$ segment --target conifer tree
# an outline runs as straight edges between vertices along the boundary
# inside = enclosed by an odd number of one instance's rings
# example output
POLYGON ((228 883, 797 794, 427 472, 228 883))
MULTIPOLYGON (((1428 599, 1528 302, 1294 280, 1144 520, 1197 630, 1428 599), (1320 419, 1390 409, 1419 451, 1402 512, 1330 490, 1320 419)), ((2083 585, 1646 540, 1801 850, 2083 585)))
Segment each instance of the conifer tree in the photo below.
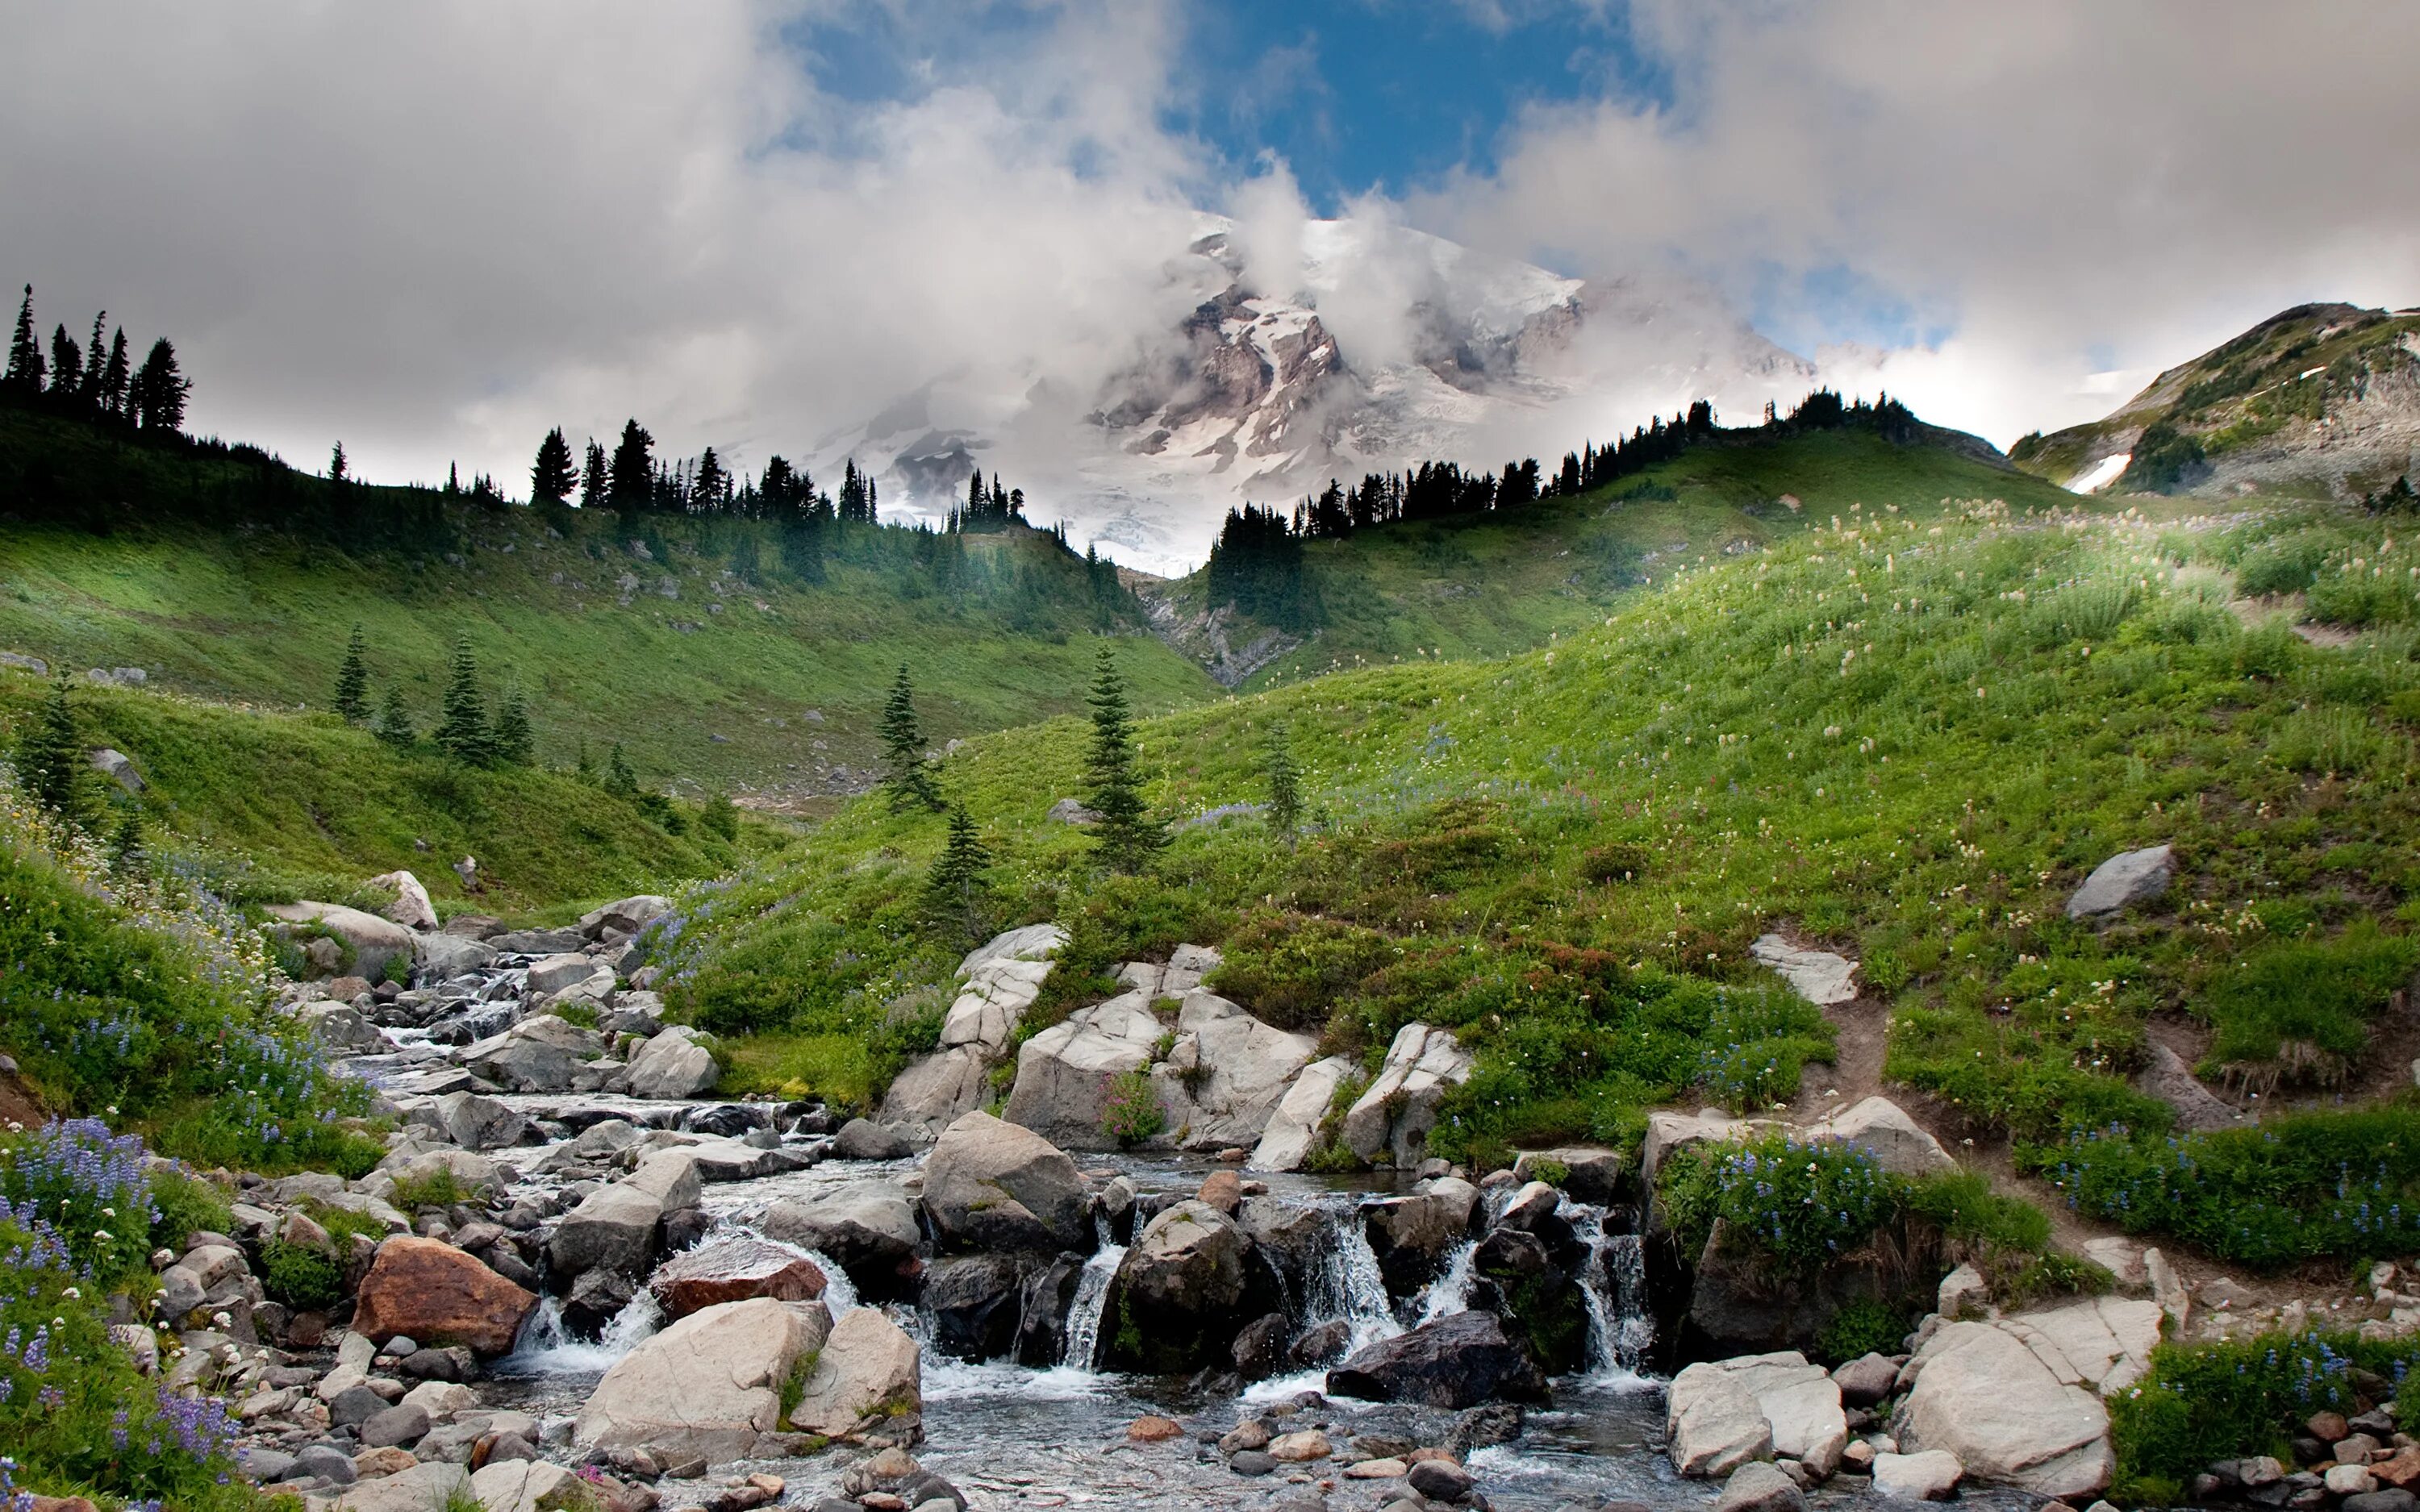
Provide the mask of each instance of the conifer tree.
POLYGON ((51 365, 49 393, 54 400, 70 403, 78 397, 83 383, 84 364, 81 351, 72 337, 68 334, 62 323, 54 328, 51 343, 51 365))
POLYGON ((103 368, 96 397, 98 407, 103 414, 119 419, 130 418, 131 362, 127 339, 121 326, 114 332, 107 362, 103 368))
POLYGON ((994 899, 987 873, 992 858, 962 803, 951 805, 948 841, 925 881, 923 903, 927 917, 968 945, 978 943, 987 935, 994 899))
POLYGON ((411 747, 417 738, 400 687, 392 684, 385 691, 381 702, 375 733, 379 739, 395 748, 403 748, 411 747))
POLYGON ((908 668, 903 662, 887 702, 879 729, 885 770, 882 785, 889 794, 894 813, 917 805, 937 812, 944 807, 924 752, 924 742, 914 706, 912 685, 908 668))
POLYGON ((365 656, 365 637, 363 625, 357 621, 353 625, 336 680, 334 707, 349 723, 359 724, 366 720, 370 712, 367 701, 367 677, 365 656))
POLYGON ((637 517, 649 506, 655 496, 656 481, 651 435, 632 418, 628 420, 608 466, 608 490, 611 503, 624 516, 626 532, 635 532, 637 517))
POLYGON ((78 396, 88 409, 99 410, 106 409, 102 388, 105 346, 104 326, 106 311, 96 314, 86 348, 83 384, 78 396))
POLYGON ((1271 829, 1281 835, 1291 838, 1298 826, 1301 811, 1299 774, 1290 749, 1290 733, 1283 722, 1273 725, 1266 744, 1265 765, 1268 794, 1266 813, 1271 829))
POLYGON ((1101 816, 1094 836, 1098 852, 1113 870, 1129 873, 1140 872, 1167 840, 1163 825, 1148 817, 1141 796, 1130 714, 1122 679, 1107 644, 1098 653, 1095 676, 1089 696, 1094 727, 1086 764, 1087 805, 1101 816))
POLYGON ((334 445, 329 469, 330 481, 341 485, 349 481, 349 463, 340 439, 334 445))
POLYGON ((493 759, 504 765, 530 766, 535 757, 535 736, 523 696, 517 683, 508 686, 492 733, 493 759))
POLYGON ((31 285, 26 284, 10 347, 5 375, 0 375, 0 385, 20 397, 30 400, 41 394, 44 377, 44 362, 36 331, 31 301, 31 285))
POLYGON ((558 425, 548 432, 537 449, 531 474, 531 503, 542 507, 558 507, 566 503, 580 480, 566 438, 558 425))
POLYGON ((122 879, 140 879, 149 874, 148 855, 143 840, 140 812, 131 810, 122 817, 110 846, 111 869, 122 879))
POLYGON ((89 815, 85 777, 88 765, 77 728, 67 678, 55 680, 31 727, 21 739, 16 763, 19 778, 27 794, 58 818, 80 826, 89 815))
POLYGON ((727 791, 718 788, 708 795, 701 810, 700 822, 706 830, 728 843, 737 841, 739 825, 737 808, 727 791))
POLYGON ((495 747, 477 683, 475 661, 466 638, 457 638, 452 655, 449 676, 441 702, 441 719, 433 737, 441 748, 457 760, 474 765, 488 764, 494 759, 495 747))
POLYGON ((614 796, 628 800, 637 798, 639 790, 635 776, 627 763, 620 743, 616 742, 612 748, 603 782, 604 791, 614 796))
POLYGON ((580 483, 580 507, 583 510, 597 509, 605 506, 610 491, 608 466, 604 448, 592 438, 586 444, 583 466, 580 483))
POLYGON ((156 340, 131 383, 131 408, 137 424, 145 430, 181 431, 185 408, 193 384, 181 376, 172 344, 165 337, 156 340))

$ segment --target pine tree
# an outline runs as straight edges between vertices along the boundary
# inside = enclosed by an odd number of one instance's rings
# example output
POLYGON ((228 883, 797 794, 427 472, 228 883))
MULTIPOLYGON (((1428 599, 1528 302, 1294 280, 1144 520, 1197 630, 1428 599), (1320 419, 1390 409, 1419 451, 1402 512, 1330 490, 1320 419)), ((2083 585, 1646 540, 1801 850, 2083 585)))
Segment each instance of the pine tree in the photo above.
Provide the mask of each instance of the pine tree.
POLYGON ((49 393, 54 400, 71 403, 78 398, 83 384, 84 365, 82 354, 75 341, 68 334, 63 324, 55 326, 51 344, 51 368, 49 393))
POLYGON ((1086 761, 1087 805, 1101 816, 1094 836, 1098 851, 1112 869, 1126 873, 1140 872, 1167 840, 1163 825, 1148 817, 1142 800, 1132 732, 1132 721, 1124 686, 1108 645, 1099 650, 1094 679, 1088 701, 1093 711, 1094 731, 1086 761))
POLYGON ((367 676, 365 658, 365 644, 363 625, 357 621, 352 627, 344 657, 340 665, 334 691, 334 709, 349 723, 359 724, 366 720, 370 713, 367 699, 367 676))
POLYGON ((535 738, 524 698, 517 684, 508 685, 492 733, 494 760, 505 765, 525 766, 532 764, 535 755, 535 738))
POLYGON ((122 818, 110 845, 110 863, 113 871, 122 879, 139 879, 147 875, 149 869, 148 853, 144 843, 140 813, 130 810, 122 818))
POLYGON ((349 481, 349 463, 340 439, 335 442, 332 453, 328 476, 332 482, 341 485, 349 481))
POLYGON ((586 444, 583 466, 580 483, 580 506, 582 510, 598 509, 606 505, 610 490, 607 457, 603 447, 592 438, 586 444))
POLYGON ((603 782, 604 791, 612 795, 628 800, 637 798, 639 789, 635 776, 627 763, 620 743, 616 742, 612 748, 603 782))
POLYGON ((635 532, 637 517, 652 503, 656 488, 655 467, 651 452, 653 438, 632 418, 628 419, 609 462, 608 489, 611 504, 624 516, 626 532, 635 532))
POLYGON ((84 381, 78 396, 87 409, 101 410, 105 409, 103 390, 104 354, 105 349, 104 326, 106 311, 96 314, 85 352, 84 381))
POLYGON ((442 699, 441 719, 433 737, 441 748, 456 759, 469 764, 485 765, 494 761, 495 746, 478 687, 474 658, 466 638, 457 638, 452 655, 448 681, 442 699))
POLYGON ((879 724, 885 773, 881 786, 889 793, 894 813, 917 805, 937 812, 944 807, 924 752, 924 742, 914 706, 912 686, 908 667, 902 663, 879 724))
POLYGON ((5 375, 0 375, 0 386, 22 398, 30 399, 39 396, 43 387, 44 363, 34 322, 30 284, 26 284, 9 350, 5 375))
POLYGON ((1291 754, 1288 726, 1281 722, 1273 725, 1266 745, 1265 766, 1268 793, 1266 814, 1271 828, 1282 836, 1293 837, 1298 825, 1302 810, 1298 769, 1291 754))
POLYGON ((548 432, 538 447, 532 469, 530 499, 533 504, 543 507, 560 507, 567 502, 580 479, 567 440, 562 429, 558 425, 548 432))
POLYGON ((131 362, 128 344, 122 326, 114 332, 109 354, 97 392, 97 404, 102 414, 120 419, 130 418, 131 362))
POLYGON ((131 383, 131 406, 135 421, 146 430, 181 431, 185 408, 193 384, 181 376, 172 344, 165 337, 156 340, 131 383))
POLYGON ((384 692, 374 733, 380 740, 398 748, 410 748, 417 738, 400 687, 392 685, 384 692))
POLYGON ((27 794, 58 818, 81 825, 89 814, 86 782, 87 760, 79 735, 68 681, 64 676, 54 681, 31 728, 23 735, 15 761, 21 781, 27 794))
POLYGON ((924 887, 924 908, 927 918, 950 930, 962 942, 972 946, 987 936, 994 898, 986 872, 993 859, 963 805, 951 805, 947 844, 927 877, 924 887))

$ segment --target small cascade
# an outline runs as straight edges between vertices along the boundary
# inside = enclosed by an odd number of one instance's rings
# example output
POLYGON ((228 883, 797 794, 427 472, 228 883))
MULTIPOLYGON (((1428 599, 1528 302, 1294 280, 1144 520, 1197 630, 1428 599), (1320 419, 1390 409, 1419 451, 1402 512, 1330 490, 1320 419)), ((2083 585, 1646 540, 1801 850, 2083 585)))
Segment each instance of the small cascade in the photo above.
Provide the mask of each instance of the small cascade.
POLYGON ((1589 1375, 1593 1379, 1636 1377, 1653 1341, 1653 1320, 1648 1307, 1643 1243, 1637 1233, 1605 1234, 1605 1210, 1565 1200, 1561 1210, 1590 1257, 1578 1279, 1589 1319, 1589 1375))
POLYGON ((803 1254, 826 1277, 826 1287, 821 1299, 835 1323, 843 1316, 861 1304, 853 1284, 846 1273, 839 1264, 819 1251, 808 1250, 803 1254))
POLYGON ((1418 1324, 1425 1325, 1445 1317, 1467 1311, 1475 1274, 1475 1259, 1479 1246, 1476 1241, 1466 1241, 1454 1251, 1441 1273, 1426 1288, 1418 1324))
POLYGON ((1351 1350, 1404 1331, 1395 1313, 1374 1252, 1357 1211, 1349 1207, 1330 1211, 1331 1239, 1322 1249, 1321 1262, 1307 1287, 1305 1324, 1313 1325, 1342 1320, 1351 1327, 1351 1350))
POLYGON ((511 1353, 496 1363, 496 1373, 505 1376, 535 1376, 602 1372, 661 1327, 664 1318, 652 1294, 643 1289, 616 1314, 595 1343, 574 1337, 563 1320, 560 1300, 545 1296, 522 1326, 511 1353))
POLYGON ((1101 1323, 1111 1282, 1127 1248, 1112 1243, 1106 1221, 1096 1216, 1096 1248, 1083 1266, 1066 1320, 1061 1364, 1063 1367, 1091 1372, 1096 1365, 1101 1323))

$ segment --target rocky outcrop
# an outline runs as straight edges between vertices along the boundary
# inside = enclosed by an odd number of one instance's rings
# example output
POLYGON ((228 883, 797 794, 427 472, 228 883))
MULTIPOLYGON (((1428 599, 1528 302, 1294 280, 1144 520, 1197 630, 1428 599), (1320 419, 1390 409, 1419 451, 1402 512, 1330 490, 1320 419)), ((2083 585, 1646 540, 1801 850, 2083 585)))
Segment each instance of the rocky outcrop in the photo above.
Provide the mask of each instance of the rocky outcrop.
POLYGON ((2106 1488, 2114 1468, 2107 1413, 2097 1393, 2082 1385, 2072 1366, 2054 1347, 2038 1350, 2009 1329, 1983 1322, 1948 1322, 1938 1329, 1909 1364, 1916 1380, 1892 1424, 1901 1450, 1942 1450, 1956 1458, 1970 1476, 2053 1498, 2090 1497, 2106 1488))
POLYGON ((1857 964, 1836 953, 1795 946, 1780 933, 1765 933, 1751 944, 1750 956, 1782 976, 1801 997, 1821 1007, 1854 1001, 1858 993, 1854 979, 1857 964))
POLYGON ((634 1281, 645 1275, 657 1247, 657 1230, 666 1210, 658 1198, 624 1181, 597 1188, 562 1220, 549 1242, 549 1254, 555 1270, 566 1277, 595 1270, 608 1271, 634 1281))
MULTIPOLYGON (((799 1360, 819 1350, 817 1374, 836 1331, 820 1303, 790 1304, 760 1298, 705 1308, 642 1342, 607 1372, 578 1416, 573 1439, 582 1448, 645 1449, 660 1459, 698 1456, 716 1462, 781 1447, 783 1391, 799 1360)), ((871 1308, 849 1315, 880 1317, 871 1308)))
POLYGON ((627 1075, 632 1095, 650 1099, 685 1099, 702 1097, 719 1083, 721 1072, 707 1047, 699 1042, 700 1032, 687 1026, 674 1026, 649 1040, 632 1056, 627 1075))
POLYGON ((1072 1250, 1089 1254, 1094 1244, 1091 1188, 1066 1154, 1032 1130, 980 1113, 969 1113, 947 1128, 926 1160, 923 1206, 943 1248, 958 1250, 1072 1250))
POLYGON ((1770 1458, 1774 1451, 1771 1426, 1745 1381, 1711 1363, 1690 1365, 1676 1376, 1668 1391, 1668 1431, 1671 1462, 1683 1477, 1725 1477, 1747 1462, 1770 1458))
POLYGON ((1016 1083, 1001 1115, 1007 1121, 1033 1131, 1063 1148, 1084 1149, 1114 1149, 1119 1142, 1104 1131, 1103 1119, 1115 1076, 1147 1068, 1166 1026, 1150 1011, 1150 998, 1141 992, 1131 992, 1078 1011, 1064 1021, 1034 1035, 1018 1049, 1016 1083))
POLYGON ((1560 1177, 1554 1183, 1576 1201, 1607 1207, 1622 1199, 1625 1189, 1625 1163, 1621 1150, 1596 1146, 1578 1146, 1521 1152, 1514 1162, 1514 1178, 1525 1182, 1545 1179, 1550 1165, 1560 1168, 1560 1177))
POLYGON ((537 1132, 528 1118, 501 1101, 468 1091, 457 1091, 438 1098, 433 1109, 440 1126, 456 1144, 469 1149, 483 1151, 517 1146, 538 1139, 537 1132))
POLYGON ((1689 1365, 1675 1378, 1668 1396, 1668 1420, 1675 1466, 1685 1475, 1723 1475, 1745 1460, 1771 1455, 1798 1461, 1817 1479, 1828 1477, 1839 1465, 1849 1434, 1839 1387, 1825 1370, 1793 1350, 1689 1365))
POLYGON ((1715 1108, 1704 1108, 1695 1115, 1668 1112, 1651 1112, 1641 1151, 1641 1184, 1647 1192, 1653 1193, 1664 1161, 1677 1151, 1708 1142, 1745 1142, 1776 1126, 1771 1120, 1750 1120, 1734 1119, 1715 1108))
POLYGON ((583 916, 577 926, 582 936, 593 941, 614 935, 632 935, 671 911, 671 900, 659 895, 634 895, 607 904, 583 916))
POLYGON ((1458 1410, 1497 1400, 1544 1400, 1545 1381, 1521 1349, 1507 1338, 1494 1315, 1473 1311, 1455 1314, 1365 1347, 1326 1376, 1327 1394, 1373 1400, 1411 1402, 1458 1410))
POLYGON ((602 1037, 553 1015, 540 1014, 522 1019, 501 1034, 465 1047, 461 1064, 473 1073, 512 1090, 529 1092, 559 1092, 601 1089, 611 1069, 596 1062, 606 1047, 602 1037))
POLYGON ((844 1316, 822 1348, 788 1421, 795 1429, 833 1439, 857 1438, 878 1429, 909 1441, 922 1435, 914 1426, 922 1405, 919 1352, 916 1342, 877 1308, 859 1307, 844 1316))
POLYGON ((1238 1005, 1207 991, 1194 990, 1184 996, 1177 1022, 1177 1040, 1163 1063, 1152 1072, 1176 1143, 1190 1150, 1250 1146, 1260 1139, 1292 1084, 1315 1053, 1316 1041, 1309 1037, 1281 1031, 1256 1019, 1238 1005))
POLYGON ((1804 1136, 1859 1147, 1872 1154, 1883 1170, 1900 1176, 1922 1176, 1956 1170, 1956 1163, 1937 1141, 1891 1100, 1872 1095, 1806 1128, 1804 1136))
POLYGON ((1319 1131, 1339 1088, 1356 1069, 1350 1057, 1331 1057, 1305 1066, 1284 1090, 1248 1162, 1251 1169, 1277 1172, 1298 1170, 1318 1143, 1319 1131))
POLYGON ((1058 925, 1046 923, 1005 932, 971 952, 960 963, 961 989, 945 1016, 939 1043, 945 1050, 971 1044, 988 1057, 1004 1052, 1022 1012, 1032 1003, 1052 968, 1052 959, 1067 941, 1066 932, 1058 925))
POLYGON ((2173 850, 2168 844, 2117 854, 2101 864, 2071 898, 2065 909, 2070 919, 2102 918, 2119 913, 2129 906, 2157 898, 2166 891, 2174 876, 2173 850))
POLYGON ((1246 1236, 1232 1217, 1202 1200, 1189 1198, 1161 1212, 1143 1229, 1122 1260, 1112 1283, 1110 1317, 1131 1320, 1138 1326, 1119 1329, 1109 1341, 1109 1362, 1117 1366, 1172 1375, 1225 1358, 1242 1319, 1237 1316, 1246 1293, 1246 1236))
POLYGON ((316 924, 344 943, 351 958, 349 969, 365 978, 376 979, 390 963, 399 960, 409 963, 412 949, 412 932, 388 919, 352 908, 304 900, 289 904, 271 905, 267 911, 273 917, 289 922, 316 924))
POLYGON ((439 917, 427 889, 410 871, 397 871, 368 879, 365 887, 393 895, 394 901, 378 910, 382 917, 414 932, 433 932, 439 928, 439 917))
POLYGON ((436 1240, 399 1235, 383 1242, 358 1290, 352 1331, 380 1344, 401 1335, 428 1346, 460 1345, 489 1356, 508 1352, 520 1328, 536 1304, 535 1295, 500 1275, 473 1256, 436 1240))
POLYGON ((1427 1134, 1436 1122, 1437 1109, 1447 1091, 1467 1080, 1476 1062, 1448 1030, 1412 1023, 1397 1032, 1378 1076, 1345 1114, 1342 1142, 1364 1162, 1386 1156, 1398 1167, 1416 1165, 1424 1154, 1427 1134))
POLYGON ((886 1093, 880 1120, 918 1141, 929 1143, 959 1118, 981 1107, 988 1094, 988 1061, 984 1050, 970 1043, 922 1057, 900 1072, 886 1093))

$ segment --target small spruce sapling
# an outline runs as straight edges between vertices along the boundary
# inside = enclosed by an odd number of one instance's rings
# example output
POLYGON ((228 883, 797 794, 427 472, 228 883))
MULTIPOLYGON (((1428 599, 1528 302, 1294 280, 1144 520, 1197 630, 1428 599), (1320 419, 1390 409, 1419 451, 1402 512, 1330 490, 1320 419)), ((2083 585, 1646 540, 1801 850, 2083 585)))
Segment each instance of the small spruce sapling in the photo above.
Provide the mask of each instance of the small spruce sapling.
POLYGON ((409 748, 416 741, 417 735, 400 687, 390 684, 382 698, 375 732, 379 739, 397 748, 409 748))
POLYGON ((337 713, 349 723, 359 724, 367 720, 370 711, 367 700, 367 675, 365 657, 365 648, 364 626, 357 621, 353 625, 336 680, 334 705, 337 713))
POLYGON ((1266 745, 1265 766, 1267 784, 1267 819, 1272 831, 1291 839, 1298 829, 1302 809, 1298 769, 1290 751, 1290 733, 1285 724, 1280 721, 1271 728, 1266 745))
POLYGON ((18 773, 27 793, 53 814, 72 825, 83 825, 90 812, 86 777, 88 766, 70 696, 70 684, 64 676, 55 680, 33 723, 21 741, 17 755, 18 773))
POLYGON ((1140 872, 1168 840, 1163 824, 1149 817, 1142 800, 1129 711, 1123 682, 1108 646, 1103 646, 1098 655, 1094 680, 1089 696, 1094 728, 1086 760, 1087 805, 1102 817, 1094 833, 1097 852, 1113 870, 1130 874, 1140 872))
POLYGON ((473 765, 490 764, 496 757, 495 738, 489 726, 485 705, 479 690, 474 658, 467 638, 457 638, 452 655, 448 681, 442 699, 440 722, 433 735, 438 746, 456 760, 473 765))
POLYGON ((988 931, 994 898, 987 873, 993 858, 962 804, 951 806, 948 842, 927 877, 923 894, 927 917, 970 945, 981 942, 988 931))
POLYGON ((915 710, 912 685, 907 666, 902 664, 887 702, 879 728, 885 771, 883 785, 895 813, 915 807, 939 812, 944 806, 929 763, 925 759, 923 738, 915 710))
POLYGON ((491 736, 494 758, 501 764, 521 766, 531 765, 535 757, 535 738, 524 698, 518 685, 508 685, 491 736))

